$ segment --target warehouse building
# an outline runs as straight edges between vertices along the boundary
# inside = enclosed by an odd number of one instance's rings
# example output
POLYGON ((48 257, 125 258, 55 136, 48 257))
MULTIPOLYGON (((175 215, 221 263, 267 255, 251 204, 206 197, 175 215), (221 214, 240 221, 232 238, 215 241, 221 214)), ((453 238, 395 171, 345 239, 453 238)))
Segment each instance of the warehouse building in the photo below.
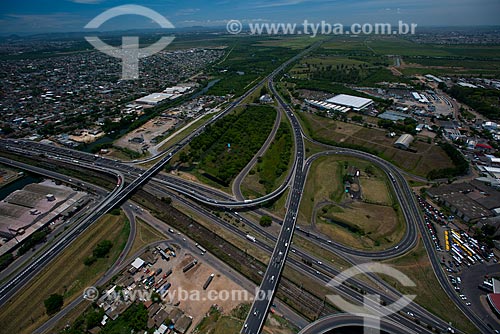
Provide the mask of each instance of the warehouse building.
POLYGON ((343 94, 341 94, 327 100, 326 102, 329 103, 353 109, 355 111, 359 112, 364 110, 368 108, 374 104, 374 101, 371 99, 363 98, 355 96, 343 94))
POLYGON ((138 104, 154 106, 164 101, 164 100, 172 98, 174 96, 173 94, 159 93, 155 93, 148 95, 138 99, 135 102, 138 104))
POLYGON ((399 137, 399 138, 394 144, 395 147, 400 149, 407 150, 409 149, 411 144, 414 140, 414 138, 412 135, 408 134, 403 134, 403 135, 399 137))

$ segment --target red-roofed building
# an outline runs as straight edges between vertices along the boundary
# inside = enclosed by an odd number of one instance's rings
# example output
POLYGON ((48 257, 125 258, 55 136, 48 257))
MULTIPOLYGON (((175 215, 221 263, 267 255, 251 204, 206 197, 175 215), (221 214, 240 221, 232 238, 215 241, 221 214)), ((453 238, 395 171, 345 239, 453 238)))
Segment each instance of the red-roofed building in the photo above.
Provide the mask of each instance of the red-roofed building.
POLYGON ((485 152, 488 152, 493 150, 493 147, 487 144, 481 143, 477 144, 475 147, 476 151, 477 150, 485 152))
POLYGON ((493 310, 494 310, 497 316, 500 317, 500 294, 498 293, 491 293, 487 295, 487 298, 488 302, 493 310))

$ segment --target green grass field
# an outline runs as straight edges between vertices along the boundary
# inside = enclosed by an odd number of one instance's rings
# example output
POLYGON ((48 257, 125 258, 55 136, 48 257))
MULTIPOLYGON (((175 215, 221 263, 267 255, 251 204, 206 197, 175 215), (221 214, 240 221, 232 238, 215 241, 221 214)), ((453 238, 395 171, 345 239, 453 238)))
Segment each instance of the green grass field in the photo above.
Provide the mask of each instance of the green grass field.
POLYGON ((338 36, 331 41, 324 44, 323 48, 330 50, 337 50, 341 52, 358 51, 362 51, 382 55, 397 55, 413 57, 414 56, 437 57, 457 57, 480 58, 496 58, 500 52, 500 46, 493 45, 491 46, 461 45, 422 44, 413 42, 409 40, 400 38, 396 36, 367 36, 354 39, 342 36, 338 36))
POLYGON ((215 308, 211 308, 211 309, 207 316, 196 326, 195 333, 203 334, 222 333, 233 334, 239 334, 243 325, 243 320, 232 317, 229 315, 225 315, 215 308))
POLYGON ((314 162, 311 167, 304 190, 299 212, 297 218, 299 223, 306 226, 310 225, 315 205, 322 202, 329 201, 340 201, 345 195, 343 191, 342 174, 343 164, 341 160, 336 158, 321 157, 314 162))
POLYGON ((258 42, 255 44, 256 46, 277 47, 281 47, 288 48, 296 50, 301 50, 318 41, 319 38, 324 39, 326 37, 320 37, 316 38, 317 39, 312 39, 308 36, 285 36, 281 37, 268 37, 268 38, 258 42))
MULTIPOLYGON (((392 61, 386 55, 397 55, 402 56, 405 65, 399 70, 406 76, 427 74, 442 75, 481 75, 495 77, 500 77, 500 69, 497 65, 498 56, 500 52, 500 45, 457 45, 423 44, 394 36, 362 36, 355 39, 339 36, 323 44, 314 54, 323 54, 330 55, 332 62, 343 57, 349 59, 346 63, 347 66, 351 60, 365 61, 366 63, 392 65, 392 61)), ((363 84, 374 84, 380 79, 391 81, 397 79, 386 72, 381 72, 363 84)), ((406 82, 404 77, 398 79, 406 82)), ((304 77, 303 73, 297 77, 304 77)), ((330 61, 324 60, 324 64, 330 61)))
POLYGON ((168 239, 168 237, 163 234, 149 225, 140 218, 136 218, 136 235, 134 241, 130 250, 128 254, 129 258, 131 256, 142 248, 154 242, 168 239))
POLYGON ((387 177, 380 169, 374 166, 369 162, 354 158, 339 156, 320 157, 312 164, 305 187, 298 217, 299 223, 303 226, 308 226, 317 229, 331 239, 354 248, 369 250, 380 249, 385 249, 397 243, 402 237, 405 231, 404 219, 395 208, 394 198, 388 184, 387 177), (354 166, 360 170, 360 180, 362 195, 362 201, 353 202, 344 192, 343 178, 347 171, 348 166, 354 166), (317 224, 312 225, 313 214, 317 224))
POLYGON ((318 212, 317 223, 317 228, 331 239, 353 248, 369 250, 387 249, 397 243, 403 237, 405 229, 403 221, 395 210, 390 206, 371 204, 360 202, 356 202, 342 207, 329 205, 318 212))
POLYGON ((167 149, 176 144, 193 132, 198 128, 201 126, 211 118, 214 117, 214 114, 209 114, 204 116, 200 119, 195 122, 172 138, 165 143, 160 147, 160 151, 166 150, 167 149))

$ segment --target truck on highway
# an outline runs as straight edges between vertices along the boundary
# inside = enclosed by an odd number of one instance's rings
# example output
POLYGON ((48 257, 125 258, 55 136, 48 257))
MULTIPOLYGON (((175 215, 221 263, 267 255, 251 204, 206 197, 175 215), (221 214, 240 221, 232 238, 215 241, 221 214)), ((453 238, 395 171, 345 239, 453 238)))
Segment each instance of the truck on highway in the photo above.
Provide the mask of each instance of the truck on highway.
POLYGON ((255 237, 248 234, 246 236, 247 239, 253 242, 256 242, 256 238, 255 237))
POLYGON ((207 252, 205 248, 204 248, 200 245, 197 243, 196 242, 196 247, 201 251, 201 255, 203 255, 207 252))

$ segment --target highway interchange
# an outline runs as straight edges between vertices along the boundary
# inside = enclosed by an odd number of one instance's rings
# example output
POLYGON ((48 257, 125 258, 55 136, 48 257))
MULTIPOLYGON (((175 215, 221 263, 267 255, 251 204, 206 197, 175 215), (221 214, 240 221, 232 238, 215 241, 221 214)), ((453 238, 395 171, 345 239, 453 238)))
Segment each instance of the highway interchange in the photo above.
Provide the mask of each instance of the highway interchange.
MULTIPOLYGON (((286 262, 309 276, 318 279, 324 286, 334 277, 341 273, 326 263, 322 265, 319 271, 315 268, 310 267, 299 260, 288 258, 286 262)), ((221 226, 245 239, 245 233, 237 228, 212 214, 206 209, 194 206, 195 203, 188 201, 185 197, 178 196, 173 193, 168 194, 196 211, 217 221, 221 226)), ((417 314, 427 315, 426 323, 432 324, 439 328, 447 328, 444 323, 416 305, 412 303, 412 307, 407 310, 417 314)), ((256 224, 233 212, 232 214, 237 218, 241 219, 257 233, 263 236, 262 239, 268 239, 275 242, 276 238, 263 230, 256 224)), ((358 291, 354 291, 347 286, 340 286, 339 293, 343 296, 361 302, 363 297, 358 291)), ((292 252, 303 259, 317 264, 319 260, 312 255, 297 248, 293 248, 292 252)), ((360 281, 354 281, 354 285, 362 288, 366 291, 374 294, 378 292, 370 286, 360 281)), ((257 239, 256 245, 267 252, 271 253, 273 249, 263 242, 257 239)), ((166 187, 160 182, 153 182, 147 186, 152 187, 165 194, 165 190, 160 187, 166 187)), ((403 316, 395 315, 400 323, 405 323, 409 326, 415 325, 414 323, 403 316)), ((385 301, 389 303, 394 301, 399 298, 399 294, 385 297, 385 301)), ((325 246, 334 251, 333 246, 325 242, 325 246)), ((71 163, 72 159, 68 156, 66 162, 71 163)), ((39 152, 39 147, 30 153, 39 152)), ((79 165, 84 165, 83 161, 78 161, 79 165)), ((55 148, 49 147, 52 151, 55 148)), ((25 154, 29 153, 24 151, 25 154)))
MULTIPOLYGON (((305 136, 299 122, 290 108, 282 99, 274 87, 273 78, 290 64, 314 48, 313 46, 282 65, 268 77, 255 86, 221 113, 208 122, 214 122, 229 113, 247 97, 263 84, 268 83, 272 93, 278 100, 292 126, 295 144, 295 156, 293 168, 283 184, 270 194, 255 200, 237 200, 211 188, 162 174, 155 176, 172 157, 203 131, 204 127, 198 129, 172 148, 164 152, 160 160, 147 170, 115 161, 94 156, 86 153, 24 141, 0 141, 1 148, 9 152, 37 157, 44 151, 46 157, 100 171, 114 174, 117 179, 117 186, 94 211, 69 233, 59 240, 48 251, 0 288, 0 304, 2 304, 38 270, 48 263, 84 230, 103 215, 129 198, 132 193, 152 180, 148 185, 161 189, 165 187, 197 202, 215 207, 232 209, 241 208, 252 208, 282 195, 286 190, 290 189, 287 206, 287 210, 278 239, 270 236, 270 240, 275 240, 275 249, 270 249, 266 243, 256 242, 258 246, 273 253, 260 287, 268 298, 256 300, 252 307, 241 333, 260 333, 276 291, 285 263, 290 264, 325 284, 338 274, 337 270, 328 266, 323 266, 321 272, 301 262, 287 257, 292 245, 292 239, 303 190, 310 166, 315 159, 322 155, 348 155, 371 161, 383 169, 390 179, 407 224, 406 233, 402 241, 396 248, 374 253, 356 251, 321 238, 316 238, 325 248, 364 258, 384 259, 405 253, 417 243, 419 229, 435 273, 441 285, 449 296, 472 322, 484 333, 492 332, 480 318, 466 307, 454 292, 441 268, 437 255, 426 229, 416 200, 401 172, 391 164, 378 157, 354 150, 332 147, 326 147, 330 150, 305 159, 304 140, 305 136), (132 180, 125 187, 126 179, 132 180)), ((447 324, 413 303, 410 308, 423 322, 446 332, 447 324)), ((415 322, 397 313, 389 318, 394 322, 408 328, 415 327, 415 322)), ((353 300, 362 301, 362 295, 347 287, 341 287, 342 293, 353 300)), ((317 262, 312 255, 303 252, 299 249, 293 247, 294 253, 317 262)), ((384 297, 387 302, 396 300, 397 293, 393 290, 384 297)), ((356 280, 356 285, 361 285, 367 291, 373 291, 371 287, 356 280)), ((194 202, 178 196, 189 206, 194 206, 194 202)), ((420 326, 416 332, 426 333, 427 328, 420 326)), ((234 230, 228 223, 225 228, 234 230)), ((236 229, 235 233, 242 233, 236 229)))

